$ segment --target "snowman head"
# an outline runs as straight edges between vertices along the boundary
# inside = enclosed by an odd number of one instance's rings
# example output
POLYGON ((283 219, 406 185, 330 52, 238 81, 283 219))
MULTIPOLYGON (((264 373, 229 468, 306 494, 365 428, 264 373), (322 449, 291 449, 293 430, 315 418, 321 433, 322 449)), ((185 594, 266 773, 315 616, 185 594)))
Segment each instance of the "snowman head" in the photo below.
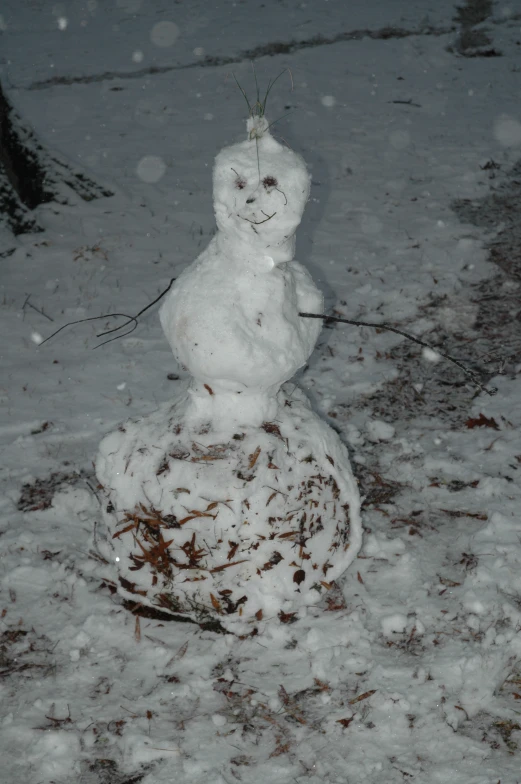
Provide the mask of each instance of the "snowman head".
POLYGON ((214 203, 217 226, 229 241, 243 247, 247 245, 255 251, 271 256, 275 262, 287 261, 294 257, 294 236, 301 219, 310 189, 310 177, 303 159, 297 154, 277 142, 269 133, 269 124, 265 117, 255 115, 248 119, 248 140, 223 149, 216 158, 213 176, 214 203))

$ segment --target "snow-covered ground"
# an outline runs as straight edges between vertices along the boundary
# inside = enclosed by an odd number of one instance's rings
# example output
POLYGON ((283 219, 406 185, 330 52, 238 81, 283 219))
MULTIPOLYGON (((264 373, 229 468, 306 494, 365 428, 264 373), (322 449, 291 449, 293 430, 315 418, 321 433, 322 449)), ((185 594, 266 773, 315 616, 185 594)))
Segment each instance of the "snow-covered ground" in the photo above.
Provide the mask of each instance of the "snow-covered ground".
POLYGON ((485 21, 461 32, 461 14, 450 2, 224 2, 36 2, 5 0, 0 10, 1 80, 13 103, 43 141, 115 192, 112 198, 67 206, 49 205, 37 211, 43 234, 1 238, 1 447, 0 760, 5 784, 164 784, 287 782, 373 784, 412 781, 424 784, 513 784, 521 779, 521 544, 520 505, 521 425, 518 244, 500 268, 489 257, 486 244, 499 244, 520 214, 513 195, 480 226, 459 221, 470 205, 504 184, 521 151, 521 15, 515 3, 497 2, 485 21), (298 236, 297 255, 325 294, 327 311, 365 321, 385 321, 415 334, 486 371, 498 393, 490 398, 445 362, 430 363, 417 347, 394 334, 342 325, 326 328, 299 382, 349 445, 365 499, 363 549, 334 594, 296 617, 267 619, 256 637, 241 639, 185 624, 134 616, 111 592, 112 569, 91 552, 99 509, 93 465, 101 437, 128 417, 150 412, 171 398, 181 379, 154 309, 146 312, 134 334, 96 349, 96 334, 114 320, 72 326, 39 348, 40 340, 68 321, 114 312, 137 313, 201 252, 214 233, 210 176, 214 157, 223 146, 243 137, 245 104, 232 76, 254 93, 249 55, 254 52, 260 85, 289 67, 269 96, 269 119, 283 117, 272 130, 305 158, 312 173, 311 195, 298 236))

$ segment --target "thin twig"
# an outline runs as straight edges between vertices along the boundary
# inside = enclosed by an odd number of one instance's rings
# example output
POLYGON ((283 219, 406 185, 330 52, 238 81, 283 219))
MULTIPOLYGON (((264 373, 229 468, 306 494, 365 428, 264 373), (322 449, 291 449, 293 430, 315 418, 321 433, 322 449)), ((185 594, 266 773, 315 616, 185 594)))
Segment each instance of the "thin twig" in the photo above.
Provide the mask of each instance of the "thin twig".
POLYGON ((290 114, 294 111, 292 108, 291 110, 285 113, 276 119, 271 122, 268 126, 266 130, 268 130, 275 124, 290 114))
POLYGON ((119 327, 108 330, 98 334, 96 337, 101 337, 119 330, 126 326, 132 321, 136 321, 140 316, 155 304, 169 291, 172 285, 176 278, 172 278, 167 288, 162 292, 158 296, 158 297, 146 306, 133 317, 128 317, 129 321, 119 327))
POLYGON ((102 319, 120 317, 124 317, 127 321, 118 327, 98 334, 97 337, 101 337, 105 335, 122 329, 132 323, 132 328, 124 333, 101 343, 94 347, 95 349, 121 337, 124 337, 132 333, 138 327, 138 318, 161 299, 170 289, 176 278, 172 278, 167 288, 160 293, 157 297, 134 316, 123 313, 112 313, 100 316, 90 317, 69 322, 62 326, 42 341, 40 346, 49 341, 67 327, 77 324, 102 319))
POLYGON ((257 78, 257 76, 255 68, 255 64, 253 60, 251 60, 251 64, 255 82, 256 88, 256 92, 257 100, 256 105, 260 107, 260 90, 257 78))
POLYGON ((265 114, 266 105, 269 94, 271 90, 274 85, 283 74, 288 70, 290 74, 290 78, 292 83, 293 88, 293 82, 291 72, 288 68, 284 68, 279 75, 272 80, 270 78, 262 106, 262 113, 265 114))
POLYGON ((234 79, 237 85, 237 86, 243 95, 246 101, 250 116, 252 113, 252 108, 250 104, 246 93, 238 81, 236 75, 235 77, 235 73, 232 73, 234 79))
POLYGON ((128 314, 120 313, 113 313, 94 317, 90 317, 69 322, 64 325, 58 329, 46 338, 39 344, 40 346, 49 341, 63 330, 68 327, 77 324, 100 319, 112 317, 123 317, 127 319, 132 319, 128 314))
POLYGON ((407 100, 396 100, 388 101, 388 103, 405 105, 412 106, 417 108, 421 108, 421 105, 413 102, 411 98, 407 100))
POLYGON ((257 134, 255 134, 256 150, 257 161, 258 175, 259 180, 258 185, 260 186, 261 175, 260 168, 259 144, 259 142, 257 134))
POLYGON ((456 365, 461 370, 483 391, 491 396, 495 395, 499 390, 495 387, 487 388, 478 378, 478 376, 459 360, 444 352, 424 341, 406 332, 386 323, 373 323, 354 320, 321 314, 303 313, 302 312, 298 315, 305 318, 323 319, 326 323, 333 322, 345 323, 360 327, 369 327, 393 332, 410 340, 430 350, 456 365))
POLYGON ((26 296, 26 299, 22 307, 22 310, 24 310, 26 306, 30 307, 38 313, 46 318, 51 322, 55 321, 42 310, 44 309, 41 310, 36 307, 29 301, 31 294, 30 294, 26 296))
MULTIPOLYGON (((131 334, 136 329, 138 325, 138 323, 136 320, 132 327, 128 331, 121 334, 115 336, 93 347, 93 350, 116 340, 127 336, 131 334)), ((133 317, 127 317, 130 319, 133 317)))
POLYGON ((285 199, 285 205, 283 206, 286 206, 288 202, 286 194, 280 189, 278 188, 274 188, 283 195, 285 199))

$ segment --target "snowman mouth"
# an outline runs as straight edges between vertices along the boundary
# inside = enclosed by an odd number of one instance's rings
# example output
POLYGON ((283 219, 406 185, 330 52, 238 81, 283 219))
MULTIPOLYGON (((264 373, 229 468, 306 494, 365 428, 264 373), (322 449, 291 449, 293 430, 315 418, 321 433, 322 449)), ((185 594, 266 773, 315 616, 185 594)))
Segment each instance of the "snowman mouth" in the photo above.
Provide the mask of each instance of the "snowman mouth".
POLYGON ((261 218, 254 213, 252 213, 253 217, 249 218, 238 214, 238 217, 242 218, 242 219, 247 221, 251 224, 260 225, 267 222, 273 218, 277 213, 273 212, 270 216, 261 209, 261 214, 263 217, 261 218))

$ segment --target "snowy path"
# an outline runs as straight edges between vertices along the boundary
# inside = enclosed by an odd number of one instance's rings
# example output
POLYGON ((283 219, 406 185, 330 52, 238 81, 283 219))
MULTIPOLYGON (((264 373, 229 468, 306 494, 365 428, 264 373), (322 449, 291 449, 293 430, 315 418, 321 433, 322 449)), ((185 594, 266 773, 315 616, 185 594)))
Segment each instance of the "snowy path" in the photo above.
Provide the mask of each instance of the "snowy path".
MULTIPOLYGON (((477 46, 502 56, 462 56, 451 3, 417 3, 411 12, 398 3, 324 4, 269 3, 248 17, 248 4, 181 3, 165 16, 161 4, 122 0, 107 10, 75 2, 53 17, 44 3, 25 8, 7 0, 2 12, 3 83, 18 108, 45 142, 117 192, 113 199, 39 211, 46 232, 2 241, 2 335, 1 419, 0 610, 1 757, 6 784, 161 784, 296 782, 512 784, 520 779, 521 623, 519 301, 518 186, 507 176, 521 149, 519 60, 521 21, 513 6, 500 3, 477 30, 490 40, 477 46), (343 326, 327 329, 300 382, 350 445, 366 500, 364 549, 333 598, 299 617, 267 622, 261 635, 242 640, 180 624, 135 617, 120 605, 110 591, 111 570, 88 554, 98 509, 91 467, 101 436, 127 417, 153 410, 170 396, 179 376, 155 313, 148 312, 134 335, 94 351, 96 326, 77 326, 38 349, 34 340, 67 321, 119 310, 136 313, 200 252, 213 234, 210 167, 217 150, 241 135, 244 103, 226 66, 183 68, 200 57, 232 57, 275 41, 330 39, 346 30, 416 29, 423 24, 455 33, 341 41, 257 60, 261 83, 290 66, 295 90, 284 75, 270 97, 272 119, 294 110, 278 124, 278 134, 305 157, 313 173, 312 195, 300 230, 297 255, 326 293, 327 306, 351 318, 391 322, 476 363, 500 390, 495 397, 480 394, 445 363, 431 364, 396 335, 343 326), (507 196, 471 210, 462 200, 480 200, 508 180, 507 196), (163 20, 176 23, 179 34, 169 47, 156 44, 176 32, 169 26, 148 33, 163 20), (126 79, 123 75, 152 67, 167 71, 126 79), (91 82, 84 77, 120 72, 121 78, 91 82), (491 264, 485 241, 502 248, 491 264), (53 322, 23 304, 28 296, 53 322), (46 89, 28 90, 34 82, 51 80, 46 89)), ((251 90, 250 65, 239 61, 233 72, 251 90)))

